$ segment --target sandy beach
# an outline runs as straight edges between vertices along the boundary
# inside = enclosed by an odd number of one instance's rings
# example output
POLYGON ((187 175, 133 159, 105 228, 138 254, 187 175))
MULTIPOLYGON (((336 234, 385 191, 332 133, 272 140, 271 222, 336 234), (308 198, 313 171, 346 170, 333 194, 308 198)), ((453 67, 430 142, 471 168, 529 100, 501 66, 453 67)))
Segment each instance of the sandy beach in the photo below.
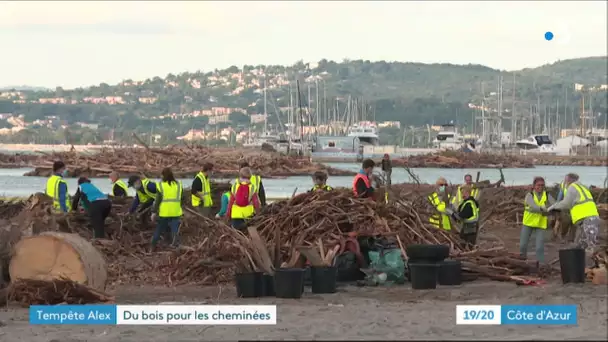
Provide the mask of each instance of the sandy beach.
MULTIPOLYGON (((608 287, 590 284, 563 285, 558 274, 554 274, 544 285, 524 286, 482 279, 449 287, 440 286, 435 290, 413 290, 409 283, 400 286, 372 287, 340 286, 337 293, 324 295, 312 294, 308 287, 302 299, 292 300, 269 297, 256 299, 238 299, 232 284, 211 287, 183 286, 174 288, 147 286, 139 287, 121 285, 107 290, 115 295, 117 304, 250 305, 277 305, 277 326, 90 326, 29 325, 28 308, 10 306, 0 310, 0 341, 5 342, 105 342, 116 341, 135 342, 259 340, 470 340, 604 340, 608 334, 608 287), (456 305, 498 305, 504 304, 574 304, 578 305, 578 326, 521 325, 489 326, 456 326, 456 305)), ((499 229, 481 229, 479 245, 502 243, 511 251, 518 251, 519 226, 504 226, 499 229)), ((545 248, 546 260, 560 268, 554 261, 565 242, 547 241, 545 248)), ((528 258, 534 258, 533 246, 529 247, 528 258)))
POLYGON ((565 286, 556 282, 537 287, 519 286, 509 283, 477 281, 454 287, 445 287, 434 290, 413 290, 407 286, 374 288, 342 287, 337 294, 317 295, 307 292, 301 300, 283 300, 274 298, 252 299, 236 299, 233 287, 213 287, 209 288, 183 287, 173 289, 148 287, 138 288, 126 287, 117 289, 117 302, 125 304, 272 304, 277 305, 278 322, 276 326, 58 326, 33 326, 28 324, 28 309, 12 308, 0 312, 0 340, 8 342, 26 340, 30 342, 123 341, 178 341, 243 340, 379 340, 443 339, 460 340, 480 339, 535 340, 598 340, 607 337, 608 297, 605 287, 588 284, 580 286, 569 285, 565 286), (578 326, 457 326, 455 318, 457 304, 578 304, 578 326))

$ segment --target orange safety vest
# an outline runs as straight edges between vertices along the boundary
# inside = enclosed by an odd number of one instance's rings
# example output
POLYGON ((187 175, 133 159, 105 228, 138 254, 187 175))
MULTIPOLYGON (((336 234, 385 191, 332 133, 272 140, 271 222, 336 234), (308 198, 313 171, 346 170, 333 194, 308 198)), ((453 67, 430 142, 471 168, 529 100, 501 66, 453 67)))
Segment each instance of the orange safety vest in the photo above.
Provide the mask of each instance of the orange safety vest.
POLYGON ((359 195, 357 191, 356 184, 360 178, 361 179, 364 181, 364 182, 367 188, 371 188, 371 184, 368 176, 360 173, 356 173, 358 174, 354 177, 352 185, 354 195, 357 197, 359 196, 359 195))

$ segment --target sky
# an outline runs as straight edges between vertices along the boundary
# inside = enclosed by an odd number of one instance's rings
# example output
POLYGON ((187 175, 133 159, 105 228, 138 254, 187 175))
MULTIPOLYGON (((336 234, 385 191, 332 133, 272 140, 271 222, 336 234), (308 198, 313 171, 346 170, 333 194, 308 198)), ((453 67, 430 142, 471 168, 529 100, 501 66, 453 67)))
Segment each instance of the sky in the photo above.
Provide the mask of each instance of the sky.
POLYGON ((433 63, 480 64, 503 70, 514 70, 542 65, 565 59, 607 55, 607 5, 605 1, 496 1, 449 2, 431 1, 335 1, 278 1, 266 2, 156 1, 66 2, 6 1, 0 4, 0 86, 19 85, 72 88, 103 83, 115 84, 126 79, 141 80, 189 71, 221 69, 234 65, 281 64, 290 65, 299 60, 314 62, 323 58, 340 61, 344 59, 359 59, 433 63), (548 31, 554 32, 553 40, 547 41, 544 34, 548 31))

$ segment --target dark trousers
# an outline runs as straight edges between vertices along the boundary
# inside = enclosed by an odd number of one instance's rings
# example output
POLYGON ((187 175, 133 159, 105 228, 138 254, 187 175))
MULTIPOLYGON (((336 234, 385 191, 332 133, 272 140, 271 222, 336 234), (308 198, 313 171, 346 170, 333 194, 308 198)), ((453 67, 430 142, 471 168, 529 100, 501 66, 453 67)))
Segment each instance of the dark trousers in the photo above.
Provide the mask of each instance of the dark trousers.
POLYGON ((463 223, 460 234, 460 236, 466 243, 472 245, 470 246, 474 246, 476 243, 479 227, 478 228, 478 223, 474 222, 476 223, 463 223))
POLYGON ((157 223, 156 228, 152 240, 152 246, 156 246, 161 235, 164 233, 166 237, 168 237, 171 242, 171 245, 176 246, 179 244, 178 238, 179 234, 179 229, 181 221, 181 217, 157 217, 157 223))
POLYGON ((203 215, 203 216, 207 217, 211 217, 212 209, 211 207, 205 207, 202 205, 198 206, 200 207, 196 207, 197 211, 203 215))
POLYGON ((463 240, 468 244, 472 246, 474 246, 476 243, 477 237, 477 233, 470 233, 466 234, 462 234, 460 235, 463 240))
POLYGON ((144 211, 148 208, 152 206, 154 202, 154 200, 150 200, 150 201, 142 203, 140 203, 137 211, 140 213, 144 211))
POLYGON ((245 232, 247 228, 246 220, 244 219, 232 219, 231 222, 232 227, 242 232, 245 232))
POLYGON ((88 212, 90 217, 90 222, 93 229, 95 238, 105 238, 105 219, 109 216, 112 206, 111 200, 105 200, 100 200, 94 201, 89 204, 88 212))

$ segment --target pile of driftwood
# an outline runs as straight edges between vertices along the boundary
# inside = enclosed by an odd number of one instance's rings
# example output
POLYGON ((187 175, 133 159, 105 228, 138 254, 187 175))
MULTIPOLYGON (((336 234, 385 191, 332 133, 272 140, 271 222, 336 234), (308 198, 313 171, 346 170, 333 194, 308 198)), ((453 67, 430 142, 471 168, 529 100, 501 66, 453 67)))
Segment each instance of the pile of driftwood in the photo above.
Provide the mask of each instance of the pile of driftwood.
MULTIPOLYGON (((6 234, 5 248, 15 248, 17 242, 25 236, 45 237, 48 231, 74 233, 90 241, 100 251, 107 266, 107 281, 110 285, 129 284, 173 286, 183 284, 208 285, 232 281, 235 272, 239 270, 271 271, 275 267, 296 265, 305 250, 319 249, 320 263, 327 264, 336 255, 345 250, 352 239, 365 236, 383 237, 393 241, 400 247, 406 259, 405 246, 415 243, 445 244, 450 246, 452 257, 460 259, 469 275, 505 281, 521 282, 523 277, 537 269, 536 263, 523 260, 506 250, 500 243, 471 250, 464 245, 456 232, 440 230, 428 224, 428 216, 434 213, 426 198, 432 189, 422 185, 392 186, 389 204, 353 198, 349 190, 343 189, 326 192, 301 194, 291 199, 274 203, 266 207, 250 221, 249 230, 246 235, 227 226, 225 222, 204 217, 186 206, 180 233, 182 247, 170 250, 162 241, 160 250, 151 253, 149 249, 154 226, 149 220, 149 214, 124 216, 130 204, 128 199, 114 200, 112 213, 106 222, 108 239, 92 239, 92 232, 84 213, 76 212, 59 216, 51 214, 51 201, 42 194, 34 195, 22 205, 21 212, 0 218, 7 220, 4 226, 19 234, 6 234)), ((512 190, 487 188, 482 194, 481 205, 494 207, 482 215, 482 221, 493 222, 491 229, 503 229, 516 214, 503 203, 508 196, 523 196, 525 189, 519 188, 512 190)), ((25 302, 57 302, 50 294, 35 298, 28 291, 13 295, 14 300, 25 302)), ((33 248, 52 242, 40 239, 38 243, 23 244, 22 249, 33 248)), ((63 255, 76 265, 87 258, 79 258, 63 255)), ((90 290, 96 293, 104 293, 99 286, 90 290)), ((92 253, 76 246, 72 246, 84 253, 92 253)), ((60 237, 62 243, 73 243, 60 237)), ((90 276, 83 265, 84 275, 90 276)), ((215 191, 217 199, 222 191, 215 191)), ((21 261, 19 265, 27 265, 27 261, 21 261)), ((521 206, 522 197, 516 200, 521 206)))
MULTIPOLYGON (((94 240, 88 217, 84 213, 75 211, 64 215, 52 214, 52 202, 43 194, 35 194, 25 203, 23 212, 10 218, 12 232, 17 229, 20 234, 5 234, 13 240, 27 241, 32 240, 26 236, 44 237, 47 232, 75 233, 88 240, 93 240, 93 244, 102 254, 107 264, 107 279, 109 284, 144 284, 175 285, 187 283, 212 284, 230 281, 236 269, 252 269, 261 259, 252 246, 249 238, 220 221, 204 217, 190 207, 186 207, 183 221, 180 230, 182 247, 177 250, 166 248, 161 242, 161 251, 150 253, 150 243, 155 225, 149 221, 150 211, 137 215, 126 215, 131 201, 127 199, 114 199, 112 212, 106 223, 107 239, 94 240)), ((84 260, 88 257, 80 256, 78 260, 84 260)), ((13 253, 12 263, 17 263, 13 253)), ((77 261, 69 262, 78 265, 77 261)), ((86 267, 76 267, 82 270, 86 267)))
POLYGON ((317 248, 322 259, 331 250, 343 251, 350 235, 384 237, 395 240, 400 247, 405 258, 407 257, 404 247, 410 244, 445 244, 450 246, 452 255, 465 262, 464 270, 474 276, 500 280, 522 281, 520 276, 529 274, 539 269, 536 262, 528 262, 509 252, 503 247, 492 246, 485 250, 469 251, 455 231, 446 231, 438 229, 428 223, 428 217, 434 212, 426 200, 426 196, 411 196, 406 200, 398 200, 388 204, 361 199, 354 199, 347 190, 337 190, 330 192, 300 194, 289 201, 272 204, 251 221, 251 226, 256 227, 271 245, 280 246, 281 263, 288 267, 297 265, 303 248, 317 248))
POLYGON ((16 168, 20 167, 29 166, 39 158, 39 156, 32 154, 23 154, 19 153, 15 154, 8 154, 0 153, 0 168, 16 168))
POLYGON ((504 168, 533 168, 534 164, 531 162, 513 155, 502 154, 482 153, 451 151, 443 151, 435 153, 420 155, 414 155, 403 158, 395 158, 392 160, 393 166, 405 166, 411 168, 504 168))
POLYGON ((49 176, 52 171, 52 163, 57 160, 62 160, 67 166, 70 176, 75 177, 81 176, 94 177, 106 176, 113 171, 117 171, 123 176, 144 174, 149 177, 159 177, 163 168, 170 166, 177 177, 191 177, 198 173, 204 163, 209 162, 214 164, 214 174, 219 177, 232 177, 237 175, 240 161, 247 161, 253 170, 264 177, 282 177, 300 175, 309 175, 316 171, 324 170, 330 175, 353 175, 353 172, 328 167, 321 164, 313 163, 307 158, 282 155, 276 152, 230 148, 210 148, 199 146, 173 146, 165 148, 132 148, 106 149, 94 154, 82 154, 75 151, 43 154, 36 160, 30 163, 35 169, 25 176, 49 176))
POLYGON ((68 279, 57 279, 49 281, 43 280, 21 279, 11 283, 0 295, 0 305, 4 305, 7 302, 18 303, 25 307, 32 305, 80 304, 99 303, 113 303, 114 297, 101 291, 96 290, 90 287, 68 279))
POLYGON ((592 155, 585 155, 585 151, 579 151, 580 155, 564 156, 558 156, 544 155, 540 154, 527 157, 527 159, 532 161, 536 165, 568 166, 608 166, 608 158, 600 154, 592 155))

